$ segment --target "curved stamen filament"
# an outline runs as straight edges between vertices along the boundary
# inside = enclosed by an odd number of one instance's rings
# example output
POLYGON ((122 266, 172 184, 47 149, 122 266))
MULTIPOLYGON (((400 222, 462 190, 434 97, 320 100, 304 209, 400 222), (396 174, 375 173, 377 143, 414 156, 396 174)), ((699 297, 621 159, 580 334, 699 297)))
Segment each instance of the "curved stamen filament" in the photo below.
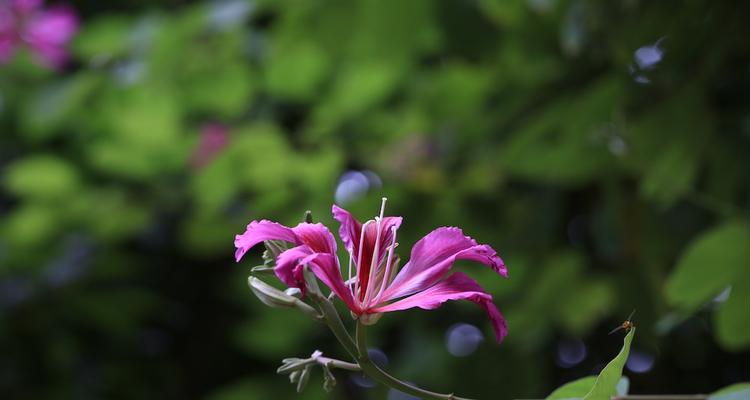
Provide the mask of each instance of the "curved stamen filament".
POLYGON ((393 265, 393 255, 396 245, 397 227, 392 225, 391 229, 392 235, 392 240, 388 250, 388 255, 386 263, 385 272, 383 275, 382 282, 379 290, 373 301, 373 306, 379 304, 381 298, 386 287, 390 283, 393 265))

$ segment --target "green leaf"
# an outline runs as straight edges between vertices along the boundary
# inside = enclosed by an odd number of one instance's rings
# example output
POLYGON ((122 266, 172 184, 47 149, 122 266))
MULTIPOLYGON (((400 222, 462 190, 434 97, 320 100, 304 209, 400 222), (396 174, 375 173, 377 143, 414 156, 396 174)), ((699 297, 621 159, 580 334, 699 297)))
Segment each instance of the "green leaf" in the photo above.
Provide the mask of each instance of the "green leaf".
MULTIPOLYGON (((592 388, 596 382, 597 376, 588 376, 565 384, 557 389, 545 399, 548 400, 579 399, 586 395, 592 388)), ((629 383, 629 379, 623 376, 617 383, 616 390, 617 395, 625 395, 628 393, 629 383)))
POLYGON ((127 18, 119 16, 113 16, 111 17, 102 17, 89 23, 83 25, 81 32, 76 36, 72 44, 72 50, 76 55, 85 60, 91 60, 95 57, 108 57, 117 56, 125 53, 129 46, 129 33, 134 24, 127 18))
POLYGON ((58 199, 75 193, 80 183, 80 178, 78 172, 67 160, 51 155, 33 155, 20 160, 9 166, 4 178, 5 187, 13 194, 24 197, 47 200, 58 199))
MULTIPOLYGON (((721 345, 730 350, 740 350, 745 348, 750 345, 750 312, 748 312, 748 306, 750 303, 750 271, 745 270, 740 278, 732 284, 729 298, 721 306, 715 314, 715 324, 718 341, 721 345)), ((742 266, 747 269, 747 263, 742 266)))
POLYGON ((733 221, 705 233, 691 243, 679 261, 675 270, 669 278, 666 287, 667 298, 671 303, 689 311, 695 310, 699 306, 716 295, 733 281, 741 271, 746 270, 750 263, 750 231, 745 222, 733 221))
POLYGON ((614 158, 608 147, 608 141, 612 140, 610 128, 616 117, 612 111, 619 109, 622 96, 623 87, 618 77, 605 77, 572 96, 552 103, 533 117, 524 122, 503 145, 499 159, 502 167, 508 174, 536 182, 573 185, 582 183, 602 175, 611 165, 614 158))
POLYGON ((61 126, 80 117, 77 112, 83 108, 85 102, 101 81, 98 75, 81 73, 59 82, 55 82, 44 87, 35 93, 22 110, 21 119, 23 131, 30 139, 46 139, 62 131, 61 126))
POLYGON ((581 398, 587 394, 595 384, 597 377, 595 376, 588 376, 565 384, 554 391, 546 398, 547 400, 566 399, 581 398))
POLYGON ((737 383, 724 388, 709 395, 708 400, 742 400, 750 398, 750 383, 737 383))
POLYGON ((594 385, 584 398, 584 400, 608 400, 617 393, 617 387, 622 375, 622 371, 629 354, 630 348, 636 329, 633 327, 625 337, 623 346, 620 352, 613 360, 609 362, 598 376, 594 385))
POLYGON ((699 168, 697 150, 684 143, 669 147, 657 158, 646 172, 641 183, 641 193, 646 197, 654 200, 659 204, 666 207, 672 204, 691 189, 699 168))
POLYGON ((320 83, 325 77, 329 62, 326 53, 313 42, 301 40, 288 40, 272 48, 266 69, 266 86, 271 93, 277 96, 294 99, 305 100, 314 96, 320 83))

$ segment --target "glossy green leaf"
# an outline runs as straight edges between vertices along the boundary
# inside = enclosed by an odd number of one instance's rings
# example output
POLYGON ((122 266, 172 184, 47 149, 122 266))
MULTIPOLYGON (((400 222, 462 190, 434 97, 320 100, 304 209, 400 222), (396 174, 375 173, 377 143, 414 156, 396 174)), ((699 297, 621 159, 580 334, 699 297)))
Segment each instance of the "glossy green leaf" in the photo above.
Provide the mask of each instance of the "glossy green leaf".
POLYGON ((719 343, 729 350, 739 350, 747 348, 750 344, 750 311, 748 310, 750 303, 750 263, 743 265, 743 270, 740 277, 733 282, 728 299, 720 306, 715 315, 715 323, 717 336, 719 343))
POLYGON ((617 393, 617 386, 622 376, 623 368, 629 355, 631 345, 636 329, 632 328, 625 337, 622 348, 616 357, 606 365, 597 378, 595 383, 589 392, 585 395, 584 400, 608 400, 617 393))
POLYGON ((569 382, 552 392, 546 399, 549 400, 577 399, 581 398, 587 394, 595 384, 597 377, 595 376, 589 376, 570 382, 569 382))
POLYGON ((680 259, 676 268, 667 281, 666 290, 667 299, 673 304, 687 310, 693 310, 721 292, 726 286, 730 285, 741 271, 746 271, 750 265, 750 230, 744 221, 731 221, 704 233, 690 244, 680 259))
MULTIPOLYGON (((548 396, 545 400, 581 399, 592 389, 598 376, 588 376, 565 384, 557 389, 548 396)), ((621 396, 628 394, 629 380, 626 376, 621 377, 616 386, 616 393, 621 396)))

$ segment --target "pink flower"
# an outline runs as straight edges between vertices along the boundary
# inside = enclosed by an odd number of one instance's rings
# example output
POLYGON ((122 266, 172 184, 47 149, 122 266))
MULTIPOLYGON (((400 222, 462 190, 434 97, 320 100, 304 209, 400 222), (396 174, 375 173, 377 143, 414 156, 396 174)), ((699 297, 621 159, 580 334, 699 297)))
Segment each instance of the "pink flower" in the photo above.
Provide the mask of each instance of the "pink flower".
POLYGON ((200 141, 197 147, 191 156, 190 163, 194 168, 201 168, 209 163, 226 147, 229 141, 228 129, 223 125, 219 123, 210 123, 203 126, 201 133, 200 141))
POLYGON ((402 217, 384 217, 385 198, 379 215, 362 224, 347 211, 334 205, 332 210, 334 218, 341 223, 339 234, 350 256, 347 269, 348 280, 343 279, 336 251, 336 242, 330 231, 322 224, 302 223, 293 228, 265 220, 251 222, 244 233, 235 237, 236 257, 238 262, 250 248, 266 240, 278 240, 293 243, 294 247, 280 254, 276 261, 275 273, 287 286, 305 289, 301 268, 305 265, 340 298, 353 313, 366 323, 376 321, 381 313, 415 308, 434 309, 449 300, 470 300, 485 310, 494 328, 499 343, 507 334, 506 322, 492 301, 492 297, 475 281, 462 272, 450 272, 456 260, 470 260, 486 265, 501 276, 507 277, 507 270, 502 260, 490 246, 477 243, 458 228, 444 227, 436 229, 418 241, 412 249, 410 259, 399 271, 399 259, 395 252, 397 231, 402 221, 402 217))
POLYGON ((12 58, 18 47, 25 46, 29 48, 38 62, 49 68, 60 68, 68 59, 67 45, 78 29, 78 18, 72 9, 60 6, 42 9, 42 0, 0 0, 0 63, 6 63, 12 58))

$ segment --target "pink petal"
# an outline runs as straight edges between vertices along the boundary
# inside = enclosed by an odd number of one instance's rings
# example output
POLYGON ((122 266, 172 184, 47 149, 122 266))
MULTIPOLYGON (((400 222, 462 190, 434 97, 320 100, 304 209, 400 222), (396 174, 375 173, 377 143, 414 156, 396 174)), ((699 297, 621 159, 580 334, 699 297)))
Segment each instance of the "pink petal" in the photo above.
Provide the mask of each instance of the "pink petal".
POLYGON ((309 265, 314 274, 342 300, 351 311, 358 314, 361 312, 360 308, 356 305, 351 291, 342 278, 339 265, 336 256, 332 254, 316 253, 305 258, 301 263, 309 265))
POLYGON ((314 274, 340 298, 347 306, 351 311, 358 312, 361 310, 356 306, 351 292, 342 278, 336 255, 331 253, 312 253, 307 245, 301 245, 286 251, 279 255, 276 261, 275 273, 280 280, 291 287, 296 287, 305 290, 305 285, 302 271, 303 265, 308 265, 314 274))
POLYGON ((56 7, 41 12, 31 19, 24 34, 24 39, 33 45, 59 46, 63 46, 69 42, 78 30, 78 19, 75 13, 72 9, 65 7, 56 7))
POLYGON ((41 12, 35 17, 30 20, 26 30, 22 34, 23 39, 27 42, 37 57, 43 64, 54 68, 62 66, 68 57, 67 44, 72 38, 78 29, 78 20, 75 14, 70 8, 58 7, 41 12))
POLYGON ((372 313, 398 311, 417 307, 429 310, 436 309, 445 302, 451 300, 468 300, 474 302, 485 310, 492 324, 495 331, 497 341, 501 342, 507 334, 507 323, 492 301, 492 296, 485 292, 483 288, 475 281, 462 272, 456 272, 444 280, 425 290, 390 304, 372 309, 367 311, 372 313))
POLYGON ((236 235, 234 243, 237 249, 235 255, 237 262, 241 261, 240 260, 249 249, 262 242, 268 240, 280 240, 294 243, 298 245, 301 244, 292 229, 272 221, 264 220, 260 221, 251 221, 248 225, 245 232, 240 235, 236 235))
POLYGON ((12 7, 17 13, 22 14, 27 14, 40 8, 42 4, 42 0, 11 0, 12 7))
POLYGON ((340 222, 339 235, 343 242, 347 251, 354 256, 354 253, 355 242, 358 246, 359 237, 361 230, 361 224, 347 211, 334 204, 332 207, 332 214, 335 219, 340 222))
POLYGON ((309 223, 301 223, 292 229, 292 230, 300 242, 310 247, 314 253, 324 253, 335 254, 337 249, 336 242, 334 237, 327 227, 320 223, 311 224, 309 223))
POLYGON ((0 33, 0 63, 7 63, 13 56, 15 52, 15 41, 10 37, 5 37, 0 33))
POLYGON ((277 277, 289 287, 296 287, 304 290, 305 287, 301 269, 302 265, 300 261, 313 253, 307 245, 301 245, 285 251, 277 257, 274 271, 277 277))
POLYGON ((405 296, 426 289, 444 277, 449 271, 456 260, 468 260, 475 261, 490 267, 501 276, 507 277, 507 270, 502 260, 497 255, 494 249, 487 245, 479 245, 471 238, 464 235, 461 229, 453 227, 442 227, 433 231, 418 241, 412 249, 410 260, 399 273, 384 294, 383 299, 391 299, 405 296))

